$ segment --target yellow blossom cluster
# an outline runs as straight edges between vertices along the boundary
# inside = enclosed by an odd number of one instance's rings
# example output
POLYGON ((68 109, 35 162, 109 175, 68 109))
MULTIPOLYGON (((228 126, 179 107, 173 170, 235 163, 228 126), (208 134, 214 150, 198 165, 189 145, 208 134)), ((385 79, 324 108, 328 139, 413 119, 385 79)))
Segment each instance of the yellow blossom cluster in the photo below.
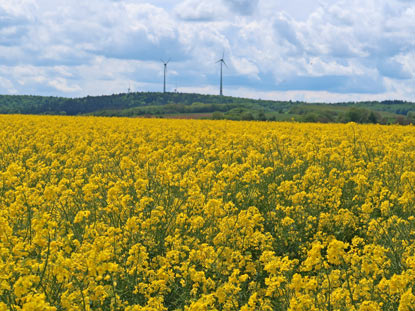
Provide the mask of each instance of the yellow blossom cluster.
POLYGON ((119 310, 134 311, 167 310, 200 311, 204 310, 365 311, 390 310, 415 311, 415 127, 344 124, 331 125, 284 123, 77 117, 20 116, 0 116, 0 310, 119 310))

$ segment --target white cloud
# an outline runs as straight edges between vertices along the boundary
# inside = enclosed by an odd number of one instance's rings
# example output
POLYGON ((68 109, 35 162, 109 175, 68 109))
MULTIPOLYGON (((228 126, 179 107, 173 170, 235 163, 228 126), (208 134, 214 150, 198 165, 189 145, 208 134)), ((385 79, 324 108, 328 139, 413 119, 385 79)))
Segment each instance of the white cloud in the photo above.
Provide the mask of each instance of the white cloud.
POLYGON ((225 89, 242 90, 246 94, 265 92, 277 96, 299 94, 327 99, 330 93, 335 98, 344 98, 348 92, 351 97, 374 96, 394 96, 405 99, 414 98, 415 60, 414 53, 415 1, 391 0, 321 0, 317 1, 293 0, 289 2, 262 0, 184 0, 178 3, 172 0, 99 0, 58 2, 50 0, 2 0, 0 4, 0 64, 1 92, 11 92, 78 96, 123 91, 131 84, 140 89, 158 90, 163 68, 158 59, 171 57, 168 81, 179 81, 180 87, 197 90, 216 90, 219 68, 215 62, 224 51, 229 68, 225 70, 225 89))
POLYGON ((226 13, 224 8, 220 0, 185 0, 174 8, 175 14, 181 19, 187 21, 205 22, 212 21, 216 20, 220 18, 224 18, 226 13))
POLYGON ((234 57, 233 59, 232 57, 232 62, 233 66, 238 74, 245 75, 253 77, 257 79, 259 79, 258 74, 259 74, 259 70, 258 68, 253 62, 246 58, 242 58, 234 57))
POLYGON ((59 91, 66 93, 72 93, 76 92, 81 91, 81 87, 80 86, 75 84, 73 85, 69 85, 67 80, 63 78, 58 78, 54 80, 48 82, 48 86, 49 85, 55 88, 59 91))
POLYGON ((10 94, 16 94, 17 92, 17 91, 14 86, 12 82, 9 80, 3 77, 0 77, 0 90, 3 92, 10 94))

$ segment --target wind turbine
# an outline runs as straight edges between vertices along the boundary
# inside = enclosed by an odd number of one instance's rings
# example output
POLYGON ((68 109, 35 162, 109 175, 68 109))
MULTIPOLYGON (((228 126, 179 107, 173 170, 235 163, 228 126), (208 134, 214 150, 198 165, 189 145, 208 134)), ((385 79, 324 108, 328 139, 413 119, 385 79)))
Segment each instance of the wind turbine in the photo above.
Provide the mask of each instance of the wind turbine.
POLYGON ((220 61, 220 96, 223 96, 223 67, 222 69, 223 63, 228 69, 228 67, 225 61, 224 60, 224 51, 222 57, 222 58, 217 61, 216 63, 219 63, 220 61))
POLYGON ((169 57, 169 60, 167 62, 162 59, 161 60, 164 65, 164 80, 163 89, 163 93, 166 93, 166 79, 167 65, 170 61, 171 60, 169 57))

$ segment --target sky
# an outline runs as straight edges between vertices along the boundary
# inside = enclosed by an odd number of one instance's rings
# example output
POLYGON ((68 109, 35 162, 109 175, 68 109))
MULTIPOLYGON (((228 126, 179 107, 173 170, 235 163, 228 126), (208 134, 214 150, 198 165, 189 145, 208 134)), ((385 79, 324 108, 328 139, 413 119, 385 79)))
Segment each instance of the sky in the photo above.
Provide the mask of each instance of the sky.
POLYGON ((227 66, 223 68, 224 94, 232 96, 279 100, 296 100, 314 102, 328 102, 395 99, 415 101, 415 0, 150 0, 0 0, 0 94, 23 94, 74 97, 120 93, 130 91, 163 91, 163 65, 160 59, 171 60, 167 68, 167 91, 189 92, 219 94, 220 65, 216 63, 223 55, 227 66))

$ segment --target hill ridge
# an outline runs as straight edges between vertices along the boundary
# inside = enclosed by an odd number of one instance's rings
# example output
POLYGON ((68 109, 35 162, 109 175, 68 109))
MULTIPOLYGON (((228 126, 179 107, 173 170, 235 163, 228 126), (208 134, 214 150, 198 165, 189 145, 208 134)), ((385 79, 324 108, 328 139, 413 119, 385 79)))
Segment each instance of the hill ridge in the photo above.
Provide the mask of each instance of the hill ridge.
POLYGON ((398 100, 372 101, 333 103, 309 103, 297 101, 286 101, 254 99, 239 97, 186 93, 135 92, 108 95, 88 96, 75 98, 29 95, 0 95, 0 114, 37 114, 70 115, 121 116, 131 117, 142 116, 168 117, 175 116, 221 119, 246 120, 290 120, 312 122, 344 122, 353 121, 361 123, 410 123, 415 117, 415 103, 398 100))

